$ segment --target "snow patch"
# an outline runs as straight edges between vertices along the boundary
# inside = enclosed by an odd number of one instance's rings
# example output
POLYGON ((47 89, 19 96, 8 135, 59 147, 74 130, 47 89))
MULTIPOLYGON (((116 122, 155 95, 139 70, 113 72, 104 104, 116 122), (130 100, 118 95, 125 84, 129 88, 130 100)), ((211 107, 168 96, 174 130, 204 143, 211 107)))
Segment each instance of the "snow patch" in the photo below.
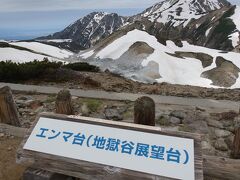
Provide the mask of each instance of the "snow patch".
POLYGON ((206 32, 205 35, 207 37, 209 33, 212 28, 211 26, 206 32))
POLYGON ((20 63, 33 61, 34 60, 42 60, 46 57, 50 59, 52 59, 51 57, 45 56, 30 52, 16 49, 12 48, 0 48, 0 61, 2 61, 11 60, 11 61, 20 63))
POLYGON ((237 29, 240 31, 240 6, 236 6, 235 12, 234 15, 233 15, 230 17, 233 21, 235 24, 237 29))
POLYGON ((15 43, 10 43, 10 44, 21 47, 27 48, 34 51, 39 53, 46 54, 53 57, 63 59, 68 57, 72 55, 73 55, 73 53, 69 51, 65 50, 49 45, 44 44, 37 42, 13 42, 15 43))
POLYGON ((230 41, 231 40, 232 40, 232 44, 234 48, 239 44, 240 40, 239 41, 240 32, 236 32, 232 34, 229 36, 230 41))
POLYGON ((38 40, 36 41, 43 42, 54 42, 59 43, 68 42, 72 42, 72 39, 47 39, 45 40, 38 40))
MULTIPOLYGON (((213 86, 211 80, 201 77, 201 74, 206 71, 212 69, 216 67, 216 63, 215 61, 217 56, 220 56, 234 63, 238 67, 240 68, 240 54, 232 52, 226 53, 221 53, 221 51, 193 45, 191 45, 185 41, 183 41, 183 47, 179 47, 175 45, 172 41, 167 41, 166 47, 158 42, 156 38, 144 31, 136 30, 136 29, 129 32, 125 35, 117 39, 110 44, 109 44, 94 55, 93 50, 82 54, 82 57, 88 57, 93 56, 93 58, 100 59, 95 63, 99 63, 106 58, 110 58, 120 64, 122 62, 117 62, 122 55, 130 48, 130 46, 137 42, 144 42, 154 49, 154 52, 142 61, 142 66, 146 67, 148 63, 152 61, 159 64, 159 73, 162 78, 156 80, 159 82, 167 82, 173 84, 177 84, 198 86, 207 87, 212 88, 210 87, 216 88, 216 86, 213 86), (211 55, 214 59, 212 64, 204 69, 201 62, 201 61, 197 59, 193 58, 186 58, 182 59, 169 54, 175 54, 175 51, 190 52, 203 53, 211 55)), ((237 86, 233 85, 232 88, 237 86)))

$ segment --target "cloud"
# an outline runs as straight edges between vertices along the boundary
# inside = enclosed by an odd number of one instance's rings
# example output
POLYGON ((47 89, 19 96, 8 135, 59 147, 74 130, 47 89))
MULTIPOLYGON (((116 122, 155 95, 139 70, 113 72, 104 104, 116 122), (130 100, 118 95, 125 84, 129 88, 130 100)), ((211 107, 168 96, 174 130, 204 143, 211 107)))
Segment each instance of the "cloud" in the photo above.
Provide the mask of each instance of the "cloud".
POLYGON ((6 12, 27 11, 51 11, 60 10, 79 9, 100 9, 127 8, 145 8, 152 5, 157 2, 159 2, 162 0, 0 0, 1 2, 0 8, 0 12, 6 12))
MULTIPOLYGON (((116 8, 114 9, 125 8, 145 8, 150 6, 157 2, 164 1, 162 0, 0 0, 0 12, 6 12, 27 11, 52 11, 61 10, 82 9, 111 9, 116 8)), ((239 0, 228 0, 233 4, 239 4, 239 0)))

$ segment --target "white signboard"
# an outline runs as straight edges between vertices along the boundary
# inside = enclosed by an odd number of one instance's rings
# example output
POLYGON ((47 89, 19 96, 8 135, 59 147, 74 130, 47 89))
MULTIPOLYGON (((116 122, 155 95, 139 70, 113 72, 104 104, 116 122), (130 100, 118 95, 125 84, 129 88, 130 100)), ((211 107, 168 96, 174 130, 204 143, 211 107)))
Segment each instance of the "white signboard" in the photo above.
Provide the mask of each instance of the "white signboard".
POLYGON ((25 150, 30 150, 69 158, 91 162, 111 166, 167 177, 179 179, 190 180, 195 179, 194 174, 194 141, 190 139, 148 133, 131 130, 121 129, 97 125, 82 123, 72 122, 41 117, 32 132, 24 147, 25 150))

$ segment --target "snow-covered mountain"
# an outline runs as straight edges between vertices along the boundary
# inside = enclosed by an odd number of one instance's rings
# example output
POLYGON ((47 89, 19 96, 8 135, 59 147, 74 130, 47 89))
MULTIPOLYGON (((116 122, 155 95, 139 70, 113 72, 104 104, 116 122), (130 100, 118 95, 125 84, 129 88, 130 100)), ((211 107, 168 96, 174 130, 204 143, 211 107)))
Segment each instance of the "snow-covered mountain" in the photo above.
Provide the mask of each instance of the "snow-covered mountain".
POLYGON ((179 41, 188 41, 190 44, 228 51, 240 52, 239 45, 239 7, 231 5, 227 1, 215 0, 181 0, 171 1, 167 0, 153 6, 137 16, 133 17, 133 24, 129 25, 141 30, 143 30, 156 37, 158 41, 164 44, 166 40, 179 41), (181 11, 176 11, 180 7, 181 11), (201 9, 201 13, 198 13, 199 9, 201 9))
POLYGON ((225 0, 166 0, 161 2, 160 2, 145 10, 145 11, 136 17, 139 18, 139 16, 144 17, 148 19, 153 22, 156 21, 160 23, 167 24, 174 26, 178 26, 182 24, 185 26, 189 23, 191 19, 198 19, 211 11, 219 9, 225 6, 230 6, 230 3, 225 0))
POLYGON ((218 49, 230 51, 237 47, 238 43, 238 30, 234 27, 238 22, 238 8, 235 13, 234 10, 235 6, 232 6, 227 0, 166 0, 155 4, 139 14, 129 17, 123 17, 113 13, 93 12, 75 22, 60 32, 55 33, 46 37, 42 37, 39 39, 70 39, 71 41, 67 43, 54 43, 50 44, 76 51, 91 47, 101 40, 107 37, 116 31, 128 28, 128 26, 134 26, 140 30, 144 30, 153 35, 156 36, 159 41, 172 40, 174 41, 185 40, 192 44, 218 49), (215 29, 220 27, 225 24, 228 26, 227 31, 222 36, 222 32, 210 33, 215 29), (233 25, 229 23, 230 16, 235 14, 233 25), (221 42, 214 40, 220 37, 221 42), (143 26, 139 26, 140 23, 143 26))
POLYGON ((198 46, 191 45, 185 41, 181 42, 181 47, 177 46, 173 41, 166 41, 166 45, 159 43, 155 36, 150 35, 146 32, 135 29, 123 35, 115 34, 105 40, 104 42, 100 43, 91 49, 83 52, 73 59, 77 59, 97 65, 103 70, 107 69, 111 71, 132 79, 149 83, 158 82, 166 82, 174 84, 192 85, 196 86, 213 87, 217 87, 240 88, 240 79, 239 75, 240 71, 240 53, 228 52, 223 52, 221 51, 198 46))
POLYGON ((118 15, 119 14, 113 13, 97 12, 93 12, 82 18, 70 25, 62 31, 60 32, 55 33, 46 37, 42 37, 37 39, 70 39, 73 41, 69 44, 74 43, 80 47, 78 48, 88 48, 93 44, 94 44, 101 39, 106 37, 115 32, 118 28, 123 26, 126 21, 126 18, 118 15))
POLYGON ((47 58, 50 60, 58 61, 60 60, 61 61, 70 56, 74 54, 73 53, 69 51, 52 46, 44 44, 37 42, 14 42, 0 41, 0 61, 5 61, 10 60, 14 62, 19 62, 19 63, 32 61, 35 60, 44 60, 42 59, 47 58))
POLYGON ((37 59, 47 57, 60 59, 67 58, 66 61, 83 61, 91 63, 98 66, 103 70, 109 70, 135 80, 149 83, 160 82, 165 82, 176 84, 191 85, 209 87, 217 87, 240 88, 240 20, 240 7, 232 5, 225 0, 166 0, 152 6, 141 13, 131 17, 122 17, 116 14, 94 12, 80 19, 62 31, 46 37, 38 38, 36 42, 21 42, 13 43, 1 42, 9 45, 0 49, 0 60, 5 60, 9 59, 14 60, 27 58, 32 59, 37 59), (77 54, 61 49, 62 46, 67 49, 76 50, 90 48, 77 54), (24 55, 13 57, 17 52, 24 55), (57 46, 57 47, 50 46, 46 44, 57 46))

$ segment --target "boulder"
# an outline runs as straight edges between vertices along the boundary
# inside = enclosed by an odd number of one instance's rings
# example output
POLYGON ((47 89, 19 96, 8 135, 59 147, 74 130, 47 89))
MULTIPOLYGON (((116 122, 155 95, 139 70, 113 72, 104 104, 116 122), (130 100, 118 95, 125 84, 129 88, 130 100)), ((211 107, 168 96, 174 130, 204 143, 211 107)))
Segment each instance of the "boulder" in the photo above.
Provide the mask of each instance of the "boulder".
POLYGON ((225 128, 224 127, 223 125, 220 121, 209 119, 207 119, 207 122, 208 126, 215 127, 221 129, 225 128))
POLYGON ((174 110, 176 111, 172 111, 170 114, 170 116, 175 117, 182 120, 186 117, 186 113, 184 111, 178 110, 174 110))
POLYGON ((228 147, 224 140, 224 139, 221 138, 219 139, 215 142, 215 147, 217 150, 224 151, 228 151, 228 147))
POLYGON ((216 137, 221 138, 227 137, 231 135, 232 133, 226 130, 218 129, 216 127, 215 132, 216 137))
POLYGON ((180 119, 176 117, 170 117, 169 121, 170 121, 171 124, 176 125, 181 124, 181 119, 180 119))
POLYGON ((111 120, 113 120, 118 121, 123 120, 123 114, 122 114, 118 111, 120 110, 116 108, 118 107, 109 107, 105 108, 104 112, 106 119, 111 120))

